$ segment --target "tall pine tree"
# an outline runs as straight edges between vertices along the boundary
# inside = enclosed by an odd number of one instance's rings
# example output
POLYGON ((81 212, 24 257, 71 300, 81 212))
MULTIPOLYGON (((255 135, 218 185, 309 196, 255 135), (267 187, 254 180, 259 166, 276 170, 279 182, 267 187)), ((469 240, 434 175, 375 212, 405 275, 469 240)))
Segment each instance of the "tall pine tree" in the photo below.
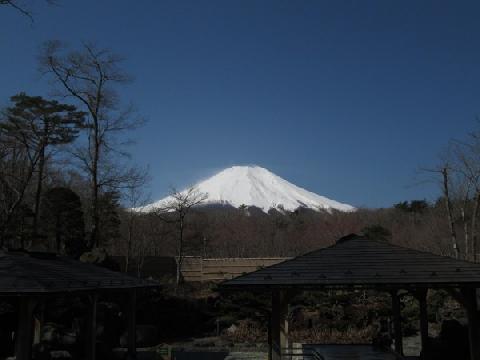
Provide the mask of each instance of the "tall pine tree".
MULTIPOLYGON (((24 149, 29 163, 26 182, 27 185, 36 176, 34 203, 33 210, 34 214, 33 225, 33 233, 37 234, 40 215, 40 205, 46 164, 50 157, 55 146, 71 143, 78 135, 79 131, 83 126, 85 113, 76 110, 75 106, 58 102, 54 100, 47 100, 39 96, 28 96, 24 92, 12 97, 13 106, 7 108, 5 118, 0 124, 0 132, 5 139, 18 144, 24 149)), ((19 198, 18 205, 22 202, 23 198, 19 198)))

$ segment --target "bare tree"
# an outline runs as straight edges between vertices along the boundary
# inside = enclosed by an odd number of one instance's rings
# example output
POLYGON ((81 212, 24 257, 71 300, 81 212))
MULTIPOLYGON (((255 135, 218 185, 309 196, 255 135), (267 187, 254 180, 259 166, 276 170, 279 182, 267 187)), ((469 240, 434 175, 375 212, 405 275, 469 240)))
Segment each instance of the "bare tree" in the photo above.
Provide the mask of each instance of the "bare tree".
POLYGON ((129 268, 130 259, 134 254, 140 256, 145 255, 145 250, 143 245, 145 245, 145 236, 141 232, 139 221, 142 214, 139 214, 137 209, 146 205, 149 200, 149 196, 145 194, 144 188, 150 179, 148 173, 148 169, 144 169, 138 176, 132 177, 127 181, 124 193, 127 208, 126 209, 126 238, 125 261, 125 272, 127 272, 129 268))
MULTIPOLYGON (((25 3, 25 1, 11 0, 0 0, 0 5, 7 6, 14 9, 30 19, 33 23, 34 18, 33 17, 32 12, 29 8, 25 3)), ((47 0, 45 1, 49 4, 54 4, 57 3, 53 0, 47 0)))
POLYGON ((98 247, 101 239, 101 227, 99 203, 101 193, 106 190, 122 188, 126 181, 135 175, 135 171, 117 163, 119 157, 123 157, 129 155, 123 150, 124 143, 118 143, 118 135, 143 125, 143 120, 136 116, 132 106, 122 107, 116 91, 117 87, 128 82, 129 78, 120 67, 122 59, 108 50, 101 49, 91 44, 85 44, 77 51, 69 51, 59 41, 50 41, 45 44, 40 57, 41 71, 49 75, 58 86, 58 95, 71 98, 77 102, 78 106, 87 113, 86 144, 76 149, 72 152, 90 178, 91 195, 90 247, 98 247))
POLYGON ((191 187, 186 190, 179 193, 176 189, 172 189, 170 196, 164 205, 156 209, 155 210, 155 214, 164 221, 174 223, 177 229, 176 260, 177 264, 176 277, 176 286, 178 287, 181 281, 181 274, 184 257, 185 243, 184 235, 185 233, 185 221, 192 208, 204 202, 207 198, 207 194, 198 191, 196 187, 191 187))
POLYGON ((447 216, 452 244, 452 247, 454 252, 455 258, 459 258, 459 252, 457 240, 457 236, 455 227, 453 211, 452 202, 450 196, 449 171, 449 166, 443 166, 440 170, 441 176, 442 174, 443 194, 444 198, 447 212, 447 216))
POLYGON ((4 246, 9 227, 13 222, 16 213, 20 207, 24 200, 25 196, 34 176, 35 170, 40 157, 40 153, 36 147, 28 141, 24 140, 21 134, 10 132, 0 128, 0 145, 1 149, 0 174, 0 246, 4 246))
POLYGON ((459 187, 463 192, 464 196, 462 204, 462 218, 464 222, 465 231, 468 231, 467 221, 468 222, 467 214, 469 206, 470 208, 470 230, 466 235, 466 252, 472 260, 476 261, 478 234, 477 223, 480 207, 480 135, 477 131, 469 134, 466 141, 454 141, 454 154, 456 161, 456 171, 461 179, 459 187), (468 237, 469 233, 472 236, 468 237))
POLYGON ((478 219, 480 208, 480 133, 472 132, 465 140, 452 140, 443 155, 440 165, 436 168, 427 170, 429 172, 439 175, 443 198, 445 205, 450 234, 451 241, 456 258, 461 253, 457 241, 458 234, 463 233, 464 241, 463 250, 465 259, 476 261, 477 246, 478 238, 478 219))
POLYGON ((455 218, 456 220, 454 204, 456 202, 452 197, 456 192, 451 189, 455 186, 454 185, 452 180, 455 173, 452 163, 454 162, 452 159, 452 149, 450 145, 442 155, 440 159, 439 165, 433 168, 421 169, 425 173, 433 174, 433 181, 439 183, 442 195, 441 199, 444 203, 449 232, 450 241, 450 245, 455 258, 459 258, 460 248, 459 250, 457 235, 457 230, 455 224, 455 218))

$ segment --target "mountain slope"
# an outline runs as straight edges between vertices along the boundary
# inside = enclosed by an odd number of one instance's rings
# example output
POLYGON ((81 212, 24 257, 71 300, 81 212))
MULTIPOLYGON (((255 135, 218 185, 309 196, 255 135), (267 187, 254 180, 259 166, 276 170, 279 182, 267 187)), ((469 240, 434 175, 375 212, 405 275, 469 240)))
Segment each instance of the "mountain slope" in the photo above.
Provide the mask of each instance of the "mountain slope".
MULTIPOLYGON (((207 194, 206 204, 227 204, 237 208, 243 205, 259 207, 266 212, 271 208, 282 208, 288 211, 292 211, 300 207, 318 210, 323 209, 327 210, 334 209, 342 211, 355 211, 354 207, 327 198, 308 191, 293 184, 276 175, 264 168, 257 166, 233 166, 222 171, 208 179, 199 183, 195 186, 198 191, 207 194)), ((140 211, 149 211, 163 206, 173 199, 168 197, 144 207, 140 211)))

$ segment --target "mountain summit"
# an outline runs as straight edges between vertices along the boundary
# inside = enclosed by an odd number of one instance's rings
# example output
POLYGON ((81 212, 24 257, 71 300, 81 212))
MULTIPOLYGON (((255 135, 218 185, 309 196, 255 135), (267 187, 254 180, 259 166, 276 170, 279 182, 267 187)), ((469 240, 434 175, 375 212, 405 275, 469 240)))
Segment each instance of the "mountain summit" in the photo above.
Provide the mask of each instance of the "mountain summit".
MULTIPOLYGON (((293 184, 276 175, 264 168, 257 166, 232 166, 203 181, 194 186, 199 192, 207 194, 206 204, 221 204, 230 205, 237 208, 243 205, 257 207, 266 212, 272 208, 282 209, 290 211, 300 208, 308 208, 316 210, 329 210, 352 211, 356 209, 352 206, 335 201, 308 191, 293 184)), ((171 198, 167 197, 142 208, 142 211, 148 211, 164 206, 171 198)))

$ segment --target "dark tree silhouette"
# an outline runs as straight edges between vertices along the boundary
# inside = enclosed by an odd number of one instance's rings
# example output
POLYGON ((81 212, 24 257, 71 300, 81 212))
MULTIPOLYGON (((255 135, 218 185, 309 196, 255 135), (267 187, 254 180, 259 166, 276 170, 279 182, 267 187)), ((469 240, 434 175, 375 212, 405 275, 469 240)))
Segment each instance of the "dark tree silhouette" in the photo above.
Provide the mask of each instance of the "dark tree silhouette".
POLYGON ((46 100, 40 97, 31 97, 22 93, 11 98, 13 105, 4 111, 0 120, 0 184, 1 188, 0 201, 0 245, 4 244, 6 235, 18 209, 22 204, 29 189, 37 176, 35 195, 33 227, 35 232, 37 231, 39 211, 45 165, 50 156, 54 146, 69 143, 76 137, 83 118, 83 113, 76 111, 75 107, 53 101, 46 100))
POLYGON ((70 256, 77 258, 86 250, 85 235, 85 227, 81 201, 78 195, 69 188, 59 187, 48 190, 45 194, 43 200, 42 227, 47 239, 54 242, 57 253, 65 253, 70 256))
POLYGON ((71 143, 78 135, 80 129, 84 123, 84 113, 77 111, 74 105, 63 104, 53 100, 46 100, 39 96, 29 96, 24 93, 21 93, 10 98, 15 105, 7 109, 5 122, 0 123, 0 131, 3 131, 9 137, 13 138, 31 151, 33 158, 37 159, 35 166, 35 170, 37 174, 37 180, 35 196, 33 229, 34 235, 38 230, 38 222, 40 214, 40 203, 44 178, 44 173, 46 164, 55 146, 71 143))

